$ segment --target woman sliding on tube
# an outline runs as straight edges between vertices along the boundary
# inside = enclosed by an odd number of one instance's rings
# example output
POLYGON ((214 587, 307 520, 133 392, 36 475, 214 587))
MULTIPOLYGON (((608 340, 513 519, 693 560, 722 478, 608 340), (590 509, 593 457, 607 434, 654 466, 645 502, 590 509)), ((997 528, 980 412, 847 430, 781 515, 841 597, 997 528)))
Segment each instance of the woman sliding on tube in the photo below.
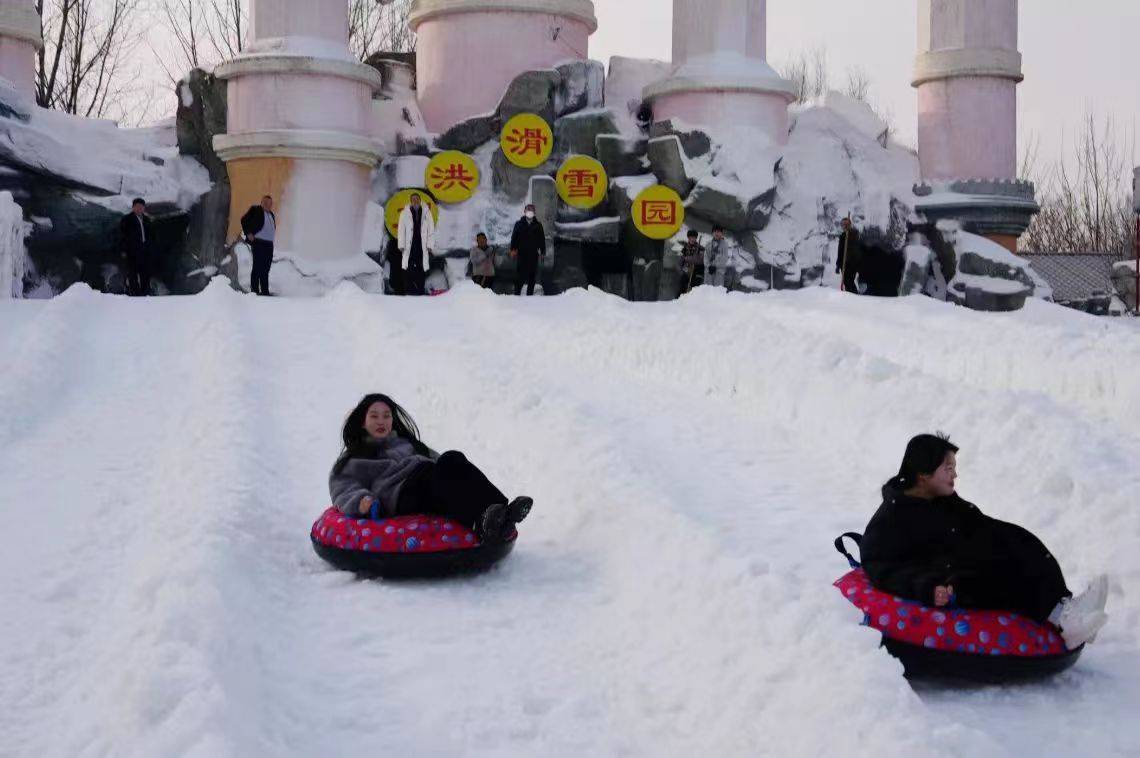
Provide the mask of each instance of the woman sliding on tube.
POLYGON ((344 447, 330 474, 329 487, 333 504, 342 513, 353 518, 383 519, 404 515, 431 514, 451 519, 473 530, 484 544, 493 544, 509 539, 516 525, 527 517, 533 503, 530 497, 519 497, 510 502, 461 452, 452 451, 437 455, 420 440, 417 427, 406 411, 386 395, 374 394, 364 397, 348 416, 342 431, 344 447))
POLYGON ((955 493, 957 447, 943 436, 923 435, 910 440, 898 475, 883 485, 883 503, 866 528, 860 548, 864 569, 876 589, 930 606, 985 610, 1007 610, 1041 623, 1048 621, 1059 629, 1070 651, 1095 640, 1097 632, 1105 625, 1108 578, 1103 575, 1094 580, 1086 591, 1075 598, 1067 588, 1059 563, 1037 537, 1021 527, 991 518, 955 493))

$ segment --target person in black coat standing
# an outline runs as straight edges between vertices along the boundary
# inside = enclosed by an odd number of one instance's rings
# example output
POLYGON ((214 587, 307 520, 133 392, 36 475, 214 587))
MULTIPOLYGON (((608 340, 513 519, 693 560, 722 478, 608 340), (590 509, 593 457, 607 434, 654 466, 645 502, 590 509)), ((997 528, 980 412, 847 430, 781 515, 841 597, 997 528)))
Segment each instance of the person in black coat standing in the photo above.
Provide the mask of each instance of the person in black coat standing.
POLYGON ((152 239, 152 226, 150 217, 145 214, 146 204, 142 198, 135 198, 132 202, 132 211, 121 218, 119 227, 120 235, 120 248, 126 260, 127 270, 127 293, 132 296, 147 296, 150 291, 150 283, 152 239))
POLYGON ((253 205, 241 219, 241 225, 246 241, 250 244, 253 260, 253 266, 251 276, 251 292, 265 296, 269 295, 269 275, 273 260, 277 223, 273 207, 273 198, 267 195, 262 198, 260 205, 253 205))
POLYGON ((842 223, 843 230, 838 241, 838 250, 836 262, 836 273, 843 276, 843 290, 856 294, 860 294, 856 280, 863 260, 863 249, 859 233, 853 226, 850 218, 845 218, 842 223))
POLYGON ((518 265, 515 294, 520 296, 525 282, 527 288, 527 295, 531 297, 534 293, 540 260, 544 258, 546 253, 546 240, 544 226, 537 220, 534 204, 528 204, 525 208, 524 217, 515 224, 510 244, 510 256, 518 261, 518 265))
POLYGON ((883 503, 867 526, 860 548, 864 569, 875 588, 928 606, 1010 611, 1040 622, 1050 622, 1059 628, 1070 650, 1092 640, 1106 621, 1107 577, 1099 577, 1081 597, 1073 598, 1056 559, 1035 535, 1019 526, 990 518, 955 492, 957 447, 943 436, 922 435, 910 441, 899 474, 883 486, 883 503))

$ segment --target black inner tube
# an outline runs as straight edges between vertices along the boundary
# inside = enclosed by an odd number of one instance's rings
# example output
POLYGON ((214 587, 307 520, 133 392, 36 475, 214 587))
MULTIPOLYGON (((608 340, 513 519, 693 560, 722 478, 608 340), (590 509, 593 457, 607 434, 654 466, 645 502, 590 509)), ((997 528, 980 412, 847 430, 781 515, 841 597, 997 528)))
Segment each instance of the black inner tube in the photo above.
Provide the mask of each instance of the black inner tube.
POLYGON ((1060 655, 1040 656, 986 655, 934 650, 884 637, 882 643, 889 653, 902 662, 907 678, 961 680, 998 684, 1000 683, 1030 681, 1054 676, 1072 667, 1083 652, 1084 646, 1060 655))
POLYGON ((513 550, 517 538, 500 543, 440 552, 411 553, 369 552, 332 547, 323 544, 311 537, 314 550, 322 558, 337 568, 368 577, 394 579, 433 578, 483 572, 504 558, 513 550))

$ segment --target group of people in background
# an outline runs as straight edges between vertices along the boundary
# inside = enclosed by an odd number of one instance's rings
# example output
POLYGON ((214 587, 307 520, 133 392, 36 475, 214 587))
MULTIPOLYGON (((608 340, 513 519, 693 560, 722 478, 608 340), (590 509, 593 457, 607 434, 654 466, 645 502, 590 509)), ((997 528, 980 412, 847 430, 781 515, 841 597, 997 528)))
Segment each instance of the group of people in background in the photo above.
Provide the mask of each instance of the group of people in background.
MULTIPOLYGON (((128 295, 140 297, 151 295, 151 278, 159 267, 160 248, 155 239, 152 218, 146 213, 147 205, 143 197, 132 200, 132 209, 119 220, 119 248, 126 265, 126 278, 125 287, 128 295)), ((250 248, 253 261, 249 291, 259 295, 269 295, 269 275, 273 260, 277 223, 272 196, 265 195, 259 204, 251 207, 241 218, 242 236, 250 248)))
MULTIPOLYGON (((434 219, 419 195, 413 194, 400 215, 396 238, 390 241, 387 256, 390 286, 395 295, 427 295, 427 274, 438 259, 434 258, 435 248, 435 231, 434 219)), ((528 296, 534 295, 540 266, 546 255, 546 231, 542 223, 537 219, 535 205, 527 204, 523 215, 514 226, 509 247, 509 257, 517 263, 515 294, 520 296, 525 286, 528 296)), ((493 289, 497 277, 496 258, 501 251, 490 244, 486 234, 480 231, 470 252, 471 278, 484 289, 493 289)))
MULTIPOLYGON (((419 194, 413 194, 400 215, 396 237, 390 240, 386 256, 389 267, 389 286, 395 295, 427 295, 427 277, 434 263, 442 267, 443 260, 434 258, 436 231, 434 218, 419 194)), ((680 252, 680 296, 704 284, 733 291, 741 281, 733 250, 722 226, 713 226, 711 242, 704 246, 697 231, 691 229, 680 252)), ((151 219, 146 213, 146 200, 135 198, 130 212, 120 219, 120 248, 126 264, 126 291, 131 296, 150 295, 152 275, 156 268, 156 250, 151 219)), ((278 223, 272 196, 267 195, 241 217, 242 238, 250 247, 253 260, 249 291, 259 295, 269 295, 269 280, 278 223)), ((540 266, 547 253, 546 230, 536 216, 535 205, 527 204, 523 216, 513 226, 508 255, 517 263, 514 295, 534 295, 540 266)), ((850 218, 844 218, 838 244, 835 272, 841 276, 843 291, 859 294, 867 288, 861 284, 859 276, 864 257, 863 243, 850 218)), ((501 251, 480 231, 470 252, 470 277, 481 287, 493 290, 497 277, 496 258, 501 251)))
POLYGON ((697 286, 708 285, 732 291, 739 284, 739 273, 736 267, 733 251, 722 227, 714 226, 712 240, 707 247, 702 245, 697 230, 690 230, 687 235, 687 240, 681 251, 680 263, 681 281, 679 294, 684 295, 697 286))

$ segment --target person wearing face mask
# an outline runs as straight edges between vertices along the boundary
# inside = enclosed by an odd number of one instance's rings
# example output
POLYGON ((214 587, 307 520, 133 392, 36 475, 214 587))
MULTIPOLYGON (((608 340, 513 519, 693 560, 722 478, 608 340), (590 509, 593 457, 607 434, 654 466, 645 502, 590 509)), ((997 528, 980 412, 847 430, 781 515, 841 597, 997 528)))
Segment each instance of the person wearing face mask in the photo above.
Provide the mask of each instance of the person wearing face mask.
POLYGON ((1057 560, 1039 539, 1024 528, 986 516, 977 507, 961 498, 955 491, 957 447, 942 435, 920 435, 909 442, 898 475, 883 485, 883 503, 866 528, 860 548, 864 569, 876 589, 928 606, 1014 612, 1039 623, 1050 622, 1059 629, 1070 651, 1094 639, 1108 618, 1105 612, 1108 590, 1108 577, 1101 575, 1077 598, 1069 591, 1057 560))
POLYGON ((404 287, 407 295, 425 295, 426 273, 430 264, 430 258, 434 250, 435 226, 431 211, 422 204, 420 195, 412 193, 408 205, 401 211, 398 227, 398 245, 401 255, 404 287))
POLYGON ((524 282, 527 287, 527 296, 533 296, 535 288, 537 275, 540 260, 544 258, 546 253, 546 240, 543 225, 537 220, 534 204, 528 204, 525 208, 524 217, 515 224, 510 244, 510 256, 518 261, 518 268, 515 289, 515 295, 521 295, 524 282))

